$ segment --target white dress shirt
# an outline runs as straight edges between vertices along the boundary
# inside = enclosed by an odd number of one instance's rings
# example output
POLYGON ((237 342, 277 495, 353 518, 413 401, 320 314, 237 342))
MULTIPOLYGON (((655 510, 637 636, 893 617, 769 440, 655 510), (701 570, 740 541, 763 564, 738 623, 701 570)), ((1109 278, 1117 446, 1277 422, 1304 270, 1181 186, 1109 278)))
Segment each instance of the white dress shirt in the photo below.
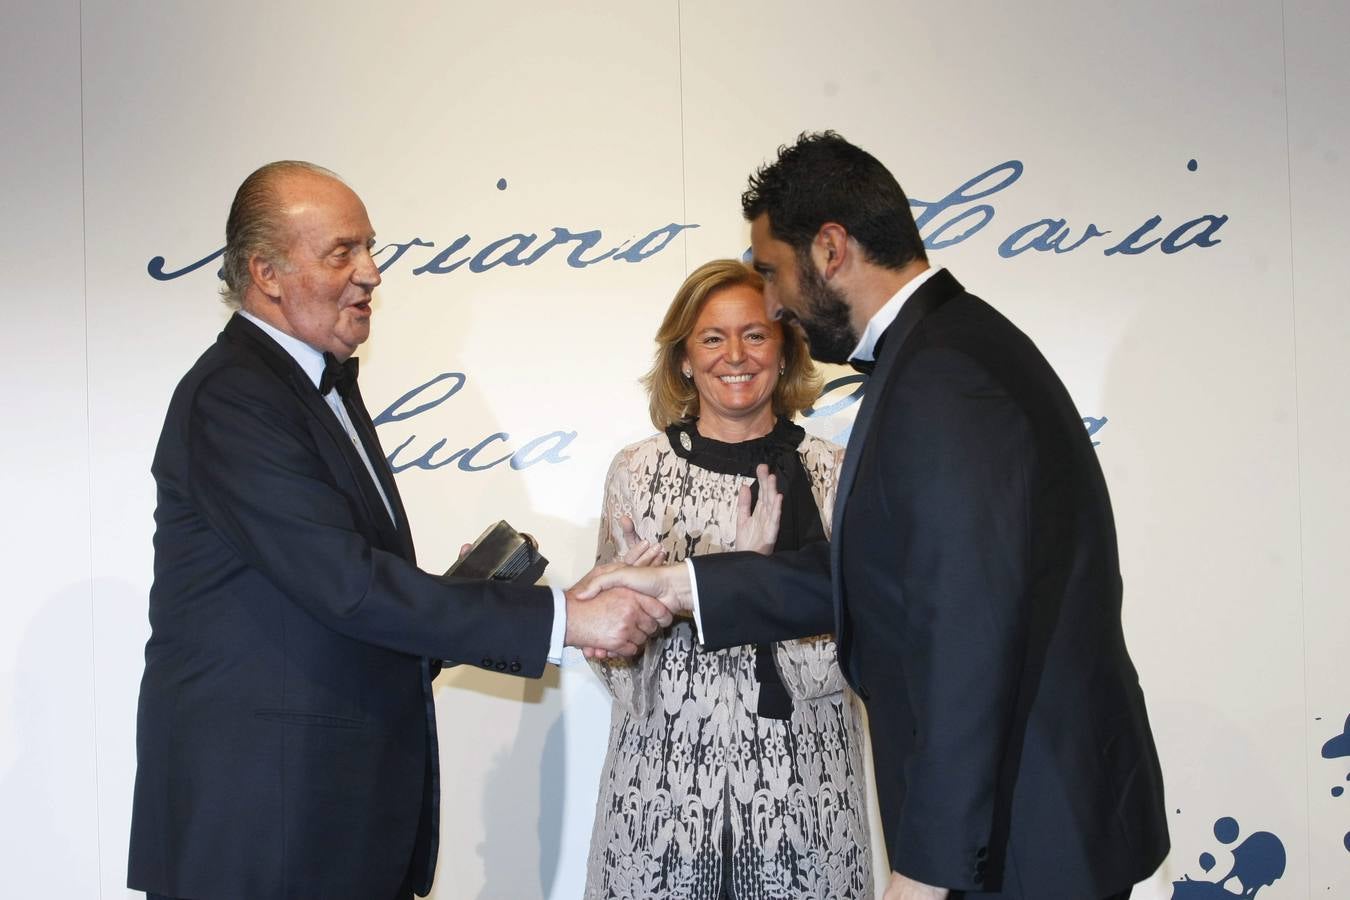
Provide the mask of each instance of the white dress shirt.
POLYGON ((874 362, 876 343, 898 316, 905 303, 925 282, 944 267, 936 266, 925 270, 904 284, 869 320, 858 343, 849 358, 874 362))

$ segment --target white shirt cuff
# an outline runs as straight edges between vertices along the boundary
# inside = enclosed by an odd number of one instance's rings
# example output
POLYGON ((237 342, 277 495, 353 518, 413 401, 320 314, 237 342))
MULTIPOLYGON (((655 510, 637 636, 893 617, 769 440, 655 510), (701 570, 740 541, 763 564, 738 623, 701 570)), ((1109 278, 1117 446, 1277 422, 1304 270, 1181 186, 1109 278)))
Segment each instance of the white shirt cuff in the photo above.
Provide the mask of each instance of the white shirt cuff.
POLYGON ((566 600, 563 590, 555 586, 550 586, 554 601, 554 611, 547 662, 556 665, 561 665, 566 627, 566 600))
POLYGON ((698 590, 695 569, 691 558, 686 558, 685 562, 688 570, 693 606, 693 617, 696 629, 696 635, 700 644, 704 644, 703 629, 701 619, 698 590))

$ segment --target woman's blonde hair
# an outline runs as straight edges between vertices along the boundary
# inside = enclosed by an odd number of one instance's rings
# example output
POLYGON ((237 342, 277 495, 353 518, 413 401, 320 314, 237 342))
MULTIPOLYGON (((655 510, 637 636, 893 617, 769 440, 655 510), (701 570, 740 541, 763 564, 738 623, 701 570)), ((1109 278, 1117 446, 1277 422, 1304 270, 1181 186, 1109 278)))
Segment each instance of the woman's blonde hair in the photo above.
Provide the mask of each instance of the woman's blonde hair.
MULTIPOLYGON (((700 415, 699 395, 693 382, 682 375, 682 365, 686 358, 685 345, 706 302, 717 292, 735 286, 747 286, 762 294, 764 290, 763 278, 743 262, 733 259, 719 259, 703 264, 688 276, 678 290, 655 336, 657 348, 652 368, 641 380, 648 392, 651 421, 659 431, 673 424, 688 421, 700 415)), ((784 372, 779 377, 773 392, 772 403, 775 415, 791 417, 810 406, 819 394, 821 378, 810 358, 805 339, 797 328, 778 322, 773 324, 781 329, 784 372)))

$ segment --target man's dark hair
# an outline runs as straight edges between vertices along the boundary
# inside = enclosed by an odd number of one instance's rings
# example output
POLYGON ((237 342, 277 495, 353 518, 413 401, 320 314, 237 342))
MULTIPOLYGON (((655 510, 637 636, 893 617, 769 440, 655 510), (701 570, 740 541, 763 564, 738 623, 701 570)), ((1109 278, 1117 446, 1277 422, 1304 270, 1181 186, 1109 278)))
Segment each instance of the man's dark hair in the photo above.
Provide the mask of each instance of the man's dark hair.
POLYGON ((789 244, 800 255, 805 255, 821 226, 827 222, 836 222, 857 240, 870 262, 894 270, 927 256, 907 199, 896 179, 875 157, 831 131, 815 133, 803 132, 792 146, 780 146, 776 160, 757 169, 741 199, 744 216, 748 222, 767 212, 771 236, 789 244))

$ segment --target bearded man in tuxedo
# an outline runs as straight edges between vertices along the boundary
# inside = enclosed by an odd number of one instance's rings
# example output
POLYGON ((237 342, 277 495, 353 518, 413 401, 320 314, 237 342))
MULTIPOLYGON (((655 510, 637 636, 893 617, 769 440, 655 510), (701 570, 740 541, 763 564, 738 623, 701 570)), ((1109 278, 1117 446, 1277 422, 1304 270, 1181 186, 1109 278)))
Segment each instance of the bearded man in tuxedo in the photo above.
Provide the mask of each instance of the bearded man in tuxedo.
POLYGON ((440 802, 433 680, 442 659, 472 661, 489 670, 536 678, 566 645, 597 645, 628 655, 671 616, 661 604, 622 588, 585 603, 557 589, 437 577, 417 568, 407 514, 356 383, 355 351, 370 335, 372 292, 382 279, 371 254, 375 234, 361 199, 333 173, 308 163, 288 161, 263 166, 240 185, 226 223, 225 294, 239 309, 174 391, 152 468, 157 488, 154 579, 137 726, 137 770, 130 849, 129 888, 192 900, 313 897, 390 900, 428 893, 435 870, 440 802))
POLYGON ((835 632, 842 671, 867 705, 879 801, 891 869, 886 899, 1093 900, 1124 897, 1163 860, 1169 848, 1160 769, 1138 680, 1121 632, 1122 589, 1113 517, 1101 466, 1067 390, 1030 339, 944 269, 931 266, 901 186, 878 160, 832 132, 805 135, 752 177, 741 203, 750 225, 754 267, 765 277, 768 313, 800 322, 816 360, 853 363, 871 375, 849 442, 837 492, 832 541, 773 556, 733 553, 692 558, 686 567, 614 568, 596 576, 589 589, 622 584, 659 597, 677 612, 694 612, 703 644, 711 649, 835 632))

